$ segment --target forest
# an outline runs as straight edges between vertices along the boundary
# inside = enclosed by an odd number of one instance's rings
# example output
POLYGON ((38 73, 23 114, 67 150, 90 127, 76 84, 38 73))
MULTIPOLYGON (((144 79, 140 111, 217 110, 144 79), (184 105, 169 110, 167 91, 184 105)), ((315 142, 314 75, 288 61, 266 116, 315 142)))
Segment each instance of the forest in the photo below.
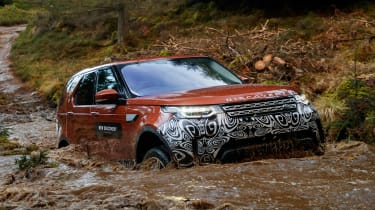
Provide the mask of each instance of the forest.
POLYGON ((190 0, 183 1, 171 0, 154 1, 112 0, 104 2, 95 0, 78 1, 74 0, 1 0, 0 5, 0 25, 27 24, 27 28, 13 46, 11 59, 19 77, 31 87, 39 91, 52 106, 56 105, 60 97, 61 89, 69 76, 83 68, 111 61, 157 56, 189 54, 208 55, 223 63, 239 75, 247 77, 251 83, 276 84, 287 84, 296 87, 310 98, 322 116, 329 140, 358 139, 374 144, 375 126, 374 72, 375 66, 375 4, 371 1, 340 0, 300 2, 285 0, 265 2, 261 1, 248 1, 206 0, 202 1, 190 0), (263 62, 269 58, 273 62, 263 62))

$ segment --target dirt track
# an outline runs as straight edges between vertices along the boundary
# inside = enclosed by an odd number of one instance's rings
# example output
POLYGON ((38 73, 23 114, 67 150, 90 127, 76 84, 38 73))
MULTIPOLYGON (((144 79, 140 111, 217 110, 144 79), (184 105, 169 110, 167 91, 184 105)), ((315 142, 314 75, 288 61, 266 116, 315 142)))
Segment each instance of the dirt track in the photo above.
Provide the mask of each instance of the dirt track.
POLYGON ((9 63, 7 59, 11 44, 22 27, 0 27, 0 91, 10 99, 8 104, 1 105, 0 126, 9 128, 11 132, 11 139, 25 145, 35 144, 48 151, 49 161, 59 163, 57 168, 38 168, 26 171, 18 171, 14 163, 17 156, 0 156, 0 209, 138 209, 334 209, 375 209, 375 149, 361 142, 351 142, 327 145, 326 155, 291 159, 268 160, 224 165, 209 165, 183 169, 167 169, 155 172, 131 170, 117 163, 87 158, 78 148, 70 147, 60 150, 53 149, 55 143, 53 111, 42 105, 36 93, 26 90, 9 72, 9 63))
POLYGON ((10 129, 11 134, 10 138, 15 140, 24 145, 36 144, 44 148, 49 147, 53 147, 54 143, 50 141, 52 136, 55 134, 53 110, 49 109, 43 105, 37 93, 29 90, 13 75, 10 69, 10 63, 8 59, 11 48, 12 41, 15 40, 19 32, 25 29, 25 26, 5 27, 0 27, 0 93, 2 97, 7 99, 6 104, 0 104, 0 125, 4 126, 10 129))

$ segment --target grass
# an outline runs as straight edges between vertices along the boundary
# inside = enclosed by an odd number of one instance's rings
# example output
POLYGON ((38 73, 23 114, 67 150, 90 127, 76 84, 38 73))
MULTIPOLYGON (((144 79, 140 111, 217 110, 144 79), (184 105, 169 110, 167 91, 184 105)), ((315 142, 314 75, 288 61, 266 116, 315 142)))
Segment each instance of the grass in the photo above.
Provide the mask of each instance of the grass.
MULTIPOLYGON (((375 4, 369 3, 354 12, 346 13, 338 10, 331 14, 321 14, 317 11, 309 12, 305 15, 277 17, 277 16, 268 17, 264 15, 266 11, 258 10, 248 13, 221 11, 213 2, 206 4, 202 2, 190 7, 180 9, 177 2, 174 6, 158 4, 137 7, 143 11, 134 10, 130 11, 130 35, 123 46, 116 45, 116 18, 114 14, 97 18, 84 13, 67 17, 60 17, 40 12, 30 22, 26 31, 22 32, 13 47, 11 59, 19 77, 40 92, 43 96, 56 105, 63 85, 72 74, 86 67, 102 64, 106 57, 114 57, 116 61, 150 56, 184 54, 203 54, 213 57, 234 70, 242 71, 244 63, 250 64, 257 58, 269 52, 286 60, 288 65, 303 70, 303 75, 295 81, 267 78, 261 73, 257 74, 262 82, 268 84, 286 84, 293 82, 313 99, 319 110, 326 125, 339 119, 347 106, 332 94, 343 80, 351 76, 353 67, 353 59, 357 59, 358 73, 366 73, 363 69, 373 69, 375 52, 374 41, 365 40, 356 42, 338 41, 352 39, 355 32, 359 37, 373 33, 374 28, 373 24, 375 4), (235 55, 229 50, 229 46, 236 49, 242 55, 235 55), (212 51, 194 51, 194 48, 206 50, 213 45, 212 51), (253 39, 255 32, 260 35, 253 39), (265 31, 260 31, 263 25, 265 31), (169 42, 166 47, 162 45, 169 42)), ((372 115, 365 119, 372 120, 372 115)))
POLYGON ((16 142, 12 141, 11 141, 8 139, 9 135, 9 130, 0 126, 0 156, 15 155, 23 155, 30 154, 30 153, 39 149, 38 146, 35 145, 23 146, 16 142))
POLYGON ((318 97, 314 102, 314 104, 319 113, 321 118, 325 125, 323 126, 325 127, 329 126, 332 123, 340 119, 340 118, 347 108, 344 101, 340 99, 334 94, 326 94, 318 97))
POLYGON ((10 142, 8 138, 9 134, 9 133, 8 129, 7 129, 0 127, 0 155, 4 156, 7 155, 19 154, 20 149, 23 148, 19 144, 14 142, 10 142))
POLYGON ((30 12, 17 8, 15 5, 7 5, 3 7, 0 7, 0 25, 4 26, 8 26, 20 24, 27 24, 30 19, 32 15, 31 16, 30 12))
POLYGON ((60 165, 56 162, 52 161, 53 162, 48 162, 48 155, 47 151, 38 151, 40 152, 34 151, 36 152, 33 152, 29 155, 22 155, 22 157, 17 159, 16 159, 15 163, 18 167, 21 170, 25 170, 35 168, 39 166, 41 166, 49 168, 55 168, 59 166, 60 165))
POLYGON ((49 154, 45 151, 40 151, 39 153, 37 152, 34 154, 29 156, 25 155, 18 159, 16 159, 15 163, 17 164, 19 169, 22 170, 34 168, 40 165, 43 165, 47 163, 47 158, 48 160, 47 154, 49 154))
POLYGON ((15 61, 13 64, 17 70, 16 73, 22 80, 38 90, 46 99, 56 104, 62 87, 65 81, 73 74, 77 71, 86 67, 94 65, 104 59, 104 57, 97 57, 95 54, 101 51, 98 43, 86 39, 78 33, 67 34, 63 32, 53 31, 46 32, 37 36, 33 36, 33 27, 28 27, 26 31, 22 32, 17 40, 13 45, 11 59, 15 61))

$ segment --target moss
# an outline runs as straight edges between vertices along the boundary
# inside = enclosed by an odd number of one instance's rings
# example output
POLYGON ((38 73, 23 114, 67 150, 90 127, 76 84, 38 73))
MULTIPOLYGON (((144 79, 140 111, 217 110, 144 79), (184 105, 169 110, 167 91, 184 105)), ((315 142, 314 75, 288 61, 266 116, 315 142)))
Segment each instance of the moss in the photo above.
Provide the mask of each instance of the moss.
POLYGON ((265 80, 261 82, 263 83, 261 84, 272 85, 288 85, 288 83, 284 81, 279 81, 269 80, 265 80))
POLYGON ((47 168, 57 168, 59 165, 59 163, 57 162, 48 162, 46 165, 47 168))
POLYGON ((160 51, 159 56, 167 56, 171 55, 171 52, 166 49, 164 49, 160 51))

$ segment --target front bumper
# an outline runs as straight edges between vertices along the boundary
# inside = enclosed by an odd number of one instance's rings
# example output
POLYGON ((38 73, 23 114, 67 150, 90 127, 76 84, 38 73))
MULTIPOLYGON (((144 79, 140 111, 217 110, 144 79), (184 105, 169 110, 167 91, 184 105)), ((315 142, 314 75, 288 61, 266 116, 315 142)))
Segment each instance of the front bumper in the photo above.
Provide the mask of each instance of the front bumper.
POLYGON ((248 153, 246 148, 252 145, 267 145, 276 142, 282 142, 278 145, 284 145, 288 143, 283 142, 292 138, 298 140, 310 139, 317 142, 323 142, 318 113, 309 105, 298 104, 299 107, 293 112, 270 114, 261 116, 241 116, 231 117, 225 113, 221 113, 208 119, 181 119, 174 116, 159 127, 158 131, 168 144, 172 154, 172 158, 181 166, 189 166, 195 161, 202 163, 214 162, 216 161, 227 162, 228 154, 237 153, 237 151, 243 151, 240 153, 248 153))

